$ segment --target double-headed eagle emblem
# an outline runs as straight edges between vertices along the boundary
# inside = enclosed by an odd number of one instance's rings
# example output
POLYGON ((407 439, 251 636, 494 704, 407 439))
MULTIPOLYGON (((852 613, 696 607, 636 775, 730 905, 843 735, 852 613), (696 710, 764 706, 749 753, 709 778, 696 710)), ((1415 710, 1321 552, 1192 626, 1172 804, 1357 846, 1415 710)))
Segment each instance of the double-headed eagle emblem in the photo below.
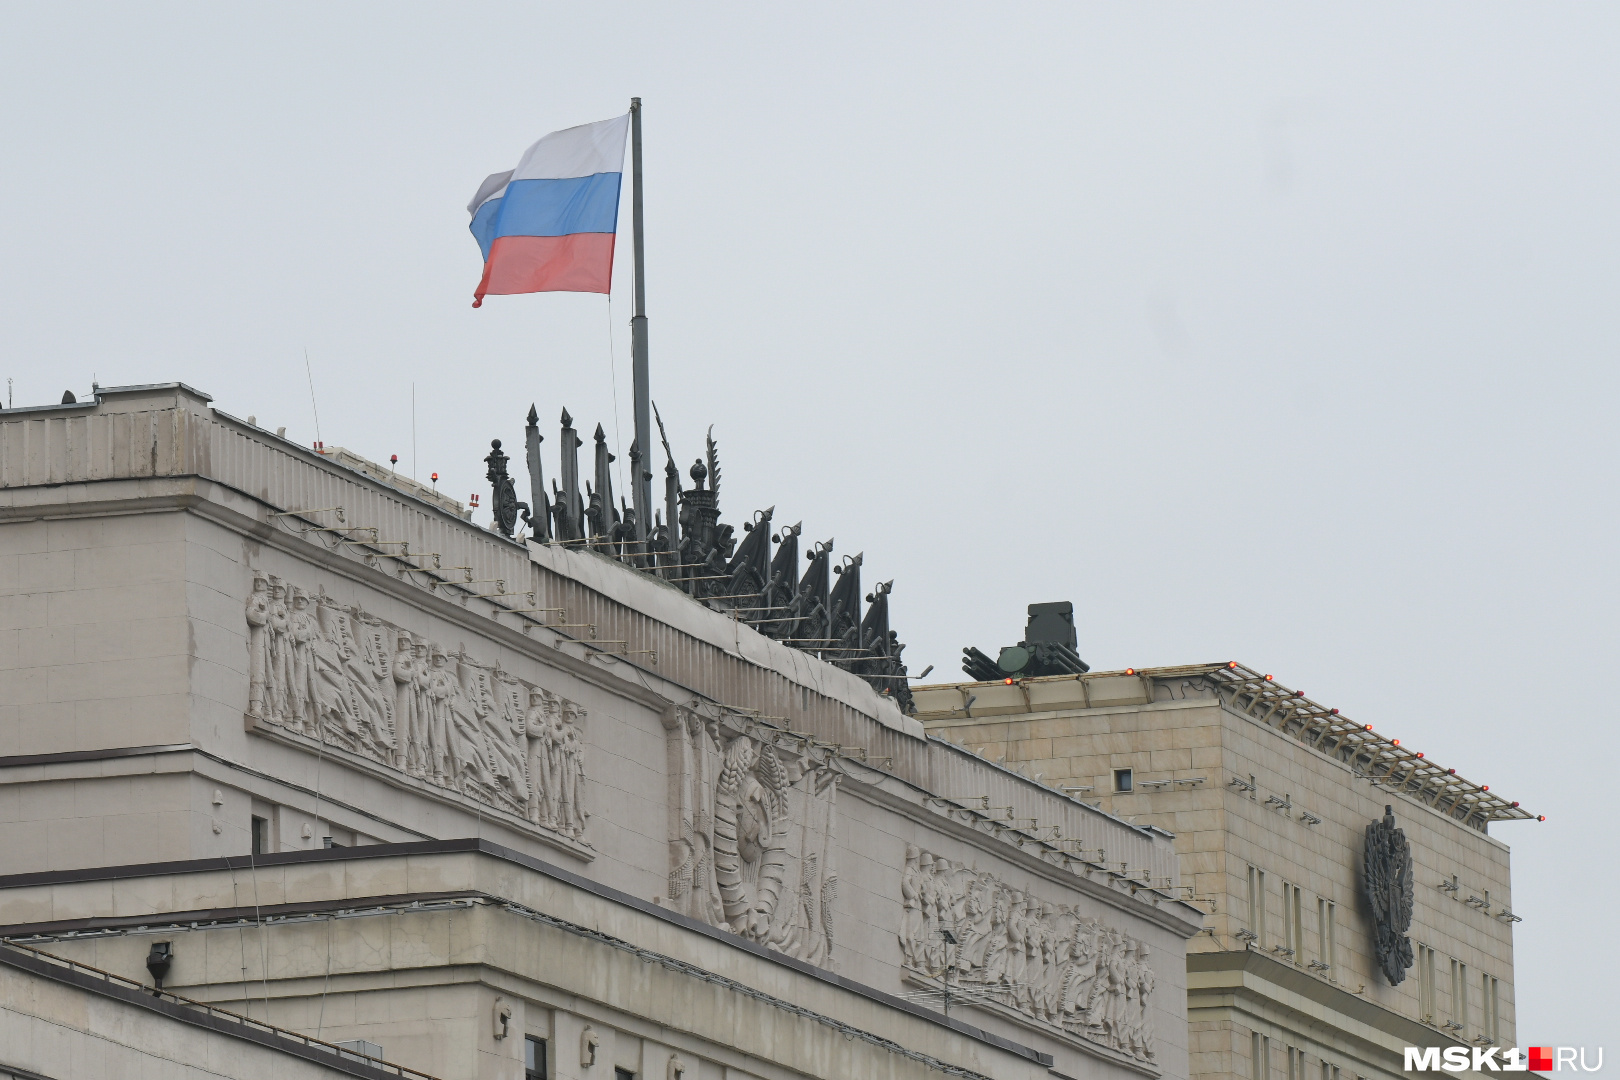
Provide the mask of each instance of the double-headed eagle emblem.
POLYGON ((1412 945, 1407 935, 1411 922, 1414 904, 1414 876, 1411 850, 1403 830, 1397 827, 1391 806, 1386 805, 1384 817, 1371 823, 1366 830, 1364 888, 1375 922, 1375 946, 1380 967, 1392 985, 1400 985, 1414 960, 1412 945))

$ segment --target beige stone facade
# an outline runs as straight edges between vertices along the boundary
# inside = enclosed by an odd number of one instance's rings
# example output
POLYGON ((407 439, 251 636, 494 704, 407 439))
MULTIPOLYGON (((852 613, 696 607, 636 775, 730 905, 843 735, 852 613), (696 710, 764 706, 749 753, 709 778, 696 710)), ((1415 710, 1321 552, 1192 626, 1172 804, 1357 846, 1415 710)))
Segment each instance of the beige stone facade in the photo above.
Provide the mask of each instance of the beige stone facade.
MULTIPOLYGON (((390 1061, 434 1077, 518 1080, 534 1038, 549 1076, 675 1080, 857 1076, 1188 1077, 1185 949, 1204 917, 1182 894, 1173 839, 939 741, 854 675, 768 639, 651 576, 594 553, 511 542, 412 492, 210 409, 203 394, 169 384, 100 391, 92 403, 0 413, 0 937, 140 983, 154 942, 173 948, 165 988, 276 1029, 275 1039, 366 1040, 390 1061), (1073 845, 1108 848, 1120 865, 1096 868, 1070 855, 1073 845), (970 790, 996 811, 982 814, 950 798, 970 790)), ((100 1028, 82 1017, 140 1008, 48 968, 22 970, 18 949, 0 946, 9 1022, 59 1035, 0 1050, 0 1066, 57 1079, 97 1075, 58 1051, 81 1037, 138 1049, 124 1028, 192 1024, 194 1007, 100 1028), (30 979, 66 1004, 30 1011, 30 979)), ((251 1077, 270 1039, 211 1075, 251 1077)), ((371 1065, 303 1057, 308 1067, 364 1076, 371 1065)), ((246 1038, 235 1020, 207 1029, 207 1045, 246 1038)), ((196 1031, 175 1037, 172 1061, 201 1052, 196 1031)))
POLYGON ((1508 848, 1485 832, 1490 820, 1529 815, 1399 744, 1285 689, 1268 676, 1231 664, 918 688, 918 711, 930 733, 1133 821, 1173 832, 1188 895, 1209 911, 1205 932, 1188 946, 1191 1069, 1195 1077, 1379 1077, 1400 1074, 1404 1045, 1514 1045, 1512 922, 1508 848), (1363 883, 1364 833, 1388 806, 1411 846, 1415 897, 1409 934, 1416 962, 1397 986, 1380 971, 1363 883))

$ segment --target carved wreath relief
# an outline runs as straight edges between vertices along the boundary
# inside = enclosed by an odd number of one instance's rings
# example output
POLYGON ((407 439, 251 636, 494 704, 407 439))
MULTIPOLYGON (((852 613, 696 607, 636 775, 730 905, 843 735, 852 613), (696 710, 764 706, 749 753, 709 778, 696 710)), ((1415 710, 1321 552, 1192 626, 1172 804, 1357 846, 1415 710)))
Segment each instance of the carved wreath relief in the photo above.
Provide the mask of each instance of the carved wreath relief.
POLYGON ((669 738, 672 828, 668 900, 674 909, 806 962, 828 967, 834 942, 832 908, 838 882, 834 867, 836 790, 840 774, 822 758, 780 747, 745 730, 677 708, 666 722, 669 738))
POLYGON ((908 845, 902 877, 902 920, 899 938, 907 970, 949 984, 953 995, 960 992, 964 1001, 990 1001, 1147 1062, 1155 1061, 1154 1032, 1148 1001, 1156 984, 1147 944, 1078 914, 1071 905, 1055 905, 1010 887, 988 872, 979 871, 908 845), (946 930, 958 943, 947 947, 946 930))
POLYGON ((1414 904, 1414 877, 1411 850, 1403 830, 1397 827, 1391 806, 1387 804, 1384 816, 1368 825, 1365 836, 1364 887, 1375 922, 1375 948, 1381 969, 1392 986, 1403 982, 1406 970, 1414 963, 1413 949, 1407 933, 1410 928, 1414 904))
POLYGON ((586 711, 576 704, 458 652, 449 655, 441 646, 320 593, 312 595, 273 576, 256 572, 246 607, 250 658, 248 715, 289 732, 341 747, 387 767, 526 818, 534 824, 578 840, 588 816, 582 805, 584 779, 582 726, 586 711))

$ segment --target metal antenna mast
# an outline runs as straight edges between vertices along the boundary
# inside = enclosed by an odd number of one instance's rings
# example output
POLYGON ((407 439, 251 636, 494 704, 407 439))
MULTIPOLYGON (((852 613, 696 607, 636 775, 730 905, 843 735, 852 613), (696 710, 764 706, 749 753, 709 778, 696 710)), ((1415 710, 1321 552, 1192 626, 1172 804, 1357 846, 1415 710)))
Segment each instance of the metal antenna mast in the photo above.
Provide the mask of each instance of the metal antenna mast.
POLYGON ((644 262, 642 141, 641 137, 641 98, 631 98, 632 199, 634 270, 634 312, 631 320, 634 394, 635 446, 640 452, 631 454, 633 472, 632 491, 636 520, 636 538, 643 541, 647 538, 651 521, 650 474, 645 463, 651 460, 650 439, 650 398, 644 262))

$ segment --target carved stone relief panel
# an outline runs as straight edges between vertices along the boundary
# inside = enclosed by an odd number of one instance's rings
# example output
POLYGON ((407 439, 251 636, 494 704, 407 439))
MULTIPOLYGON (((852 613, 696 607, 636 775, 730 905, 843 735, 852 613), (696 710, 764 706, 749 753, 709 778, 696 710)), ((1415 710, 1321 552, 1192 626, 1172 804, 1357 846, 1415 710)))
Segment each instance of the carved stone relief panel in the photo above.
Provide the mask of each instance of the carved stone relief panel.
POLYGON ((830 966, 834 936, 832 909, 837 887, 835 798, 840 775, 826 758, 785 739, 745 718, 707 719, 684 709, 673 709, 667 719, 672 830, 667 902, 677 911, 738 934, 774 950, 820 966, 830 966))
POLYGON ((319 593, 312 594, 271 575, 256 573, 246 607, 250 661, 248 717, 255 729, 306 738, 347 750, 391 772, 403 774, 519 816, 538 827, 580 842, 588 814, 584 807, 583 707, 459 651, 451 653, 435 642, 319 593))
POLYGON ((1070 905, 1055 905, 1007 884, 991 874, 908 845, 901 877, 902 907, 899 940, 904 967, 916 981, 948 990, 953 1000, 1005 1009, 1151 1065, 1156 1058, 1149 1000, 1156 984, 1147 944, 1080 914, 1070 905))

